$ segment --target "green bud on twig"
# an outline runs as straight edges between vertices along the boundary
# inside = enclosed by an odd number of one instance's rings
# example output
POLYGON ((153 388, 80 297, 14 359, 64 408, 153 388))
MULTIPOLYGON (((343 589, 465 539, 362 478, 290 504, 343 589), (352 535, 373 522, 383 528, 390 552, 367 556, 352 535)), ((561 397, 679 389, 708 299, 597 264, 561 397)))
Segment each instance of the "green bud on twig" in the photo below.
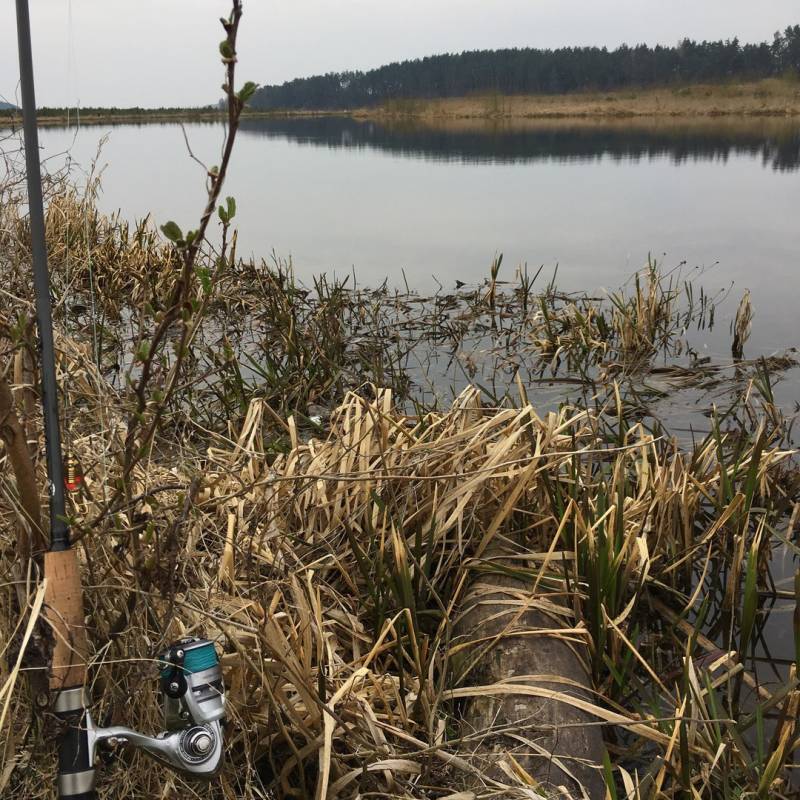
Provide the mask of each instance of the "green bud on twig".
POLYGON ((183 239, 183 235, 179 226, 173 221, 169 221, 160 227, 162 232, 171 242, 176 243, 183 239))
POLYGON ((227 209, 220 205, 218 209, 218 214, 221 221, 226 224, 236 215, 236 202, 234 198, 230 196, 226 198, 227 209))
POLYGON ((237 97, 242 105, 246 104, 257 90, 258 84, 251 81, 247 81, 237 94, 237 97))

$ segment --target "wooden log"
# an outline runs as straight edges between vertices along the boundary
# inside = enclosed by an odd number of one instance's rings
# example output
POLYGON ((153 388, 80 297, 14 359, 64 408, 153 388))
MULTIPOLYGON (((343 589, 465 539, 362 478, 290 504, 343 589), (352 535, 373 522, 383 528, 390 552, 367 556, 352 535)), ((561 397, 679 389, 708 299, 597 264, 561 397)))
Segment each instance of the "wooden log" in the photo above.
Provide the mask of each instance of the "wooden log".
MULTIPOLYGON (((492 572, 484 573, 474 580, 465 597, 456 626, 454 645, 469 645, 458 653, 453 665, 460 686, 482 687, 500 683, 522 684, 558 691, 594 703, 590 677, 580 656, 586 654, 585 645, 573 634, 569 643, 558 631, 575 625, 567 608, 562 605, 563 615, 542 608, 559 601, 540 588, 533 598, 531 581, 492 572)), ((466 748, 473 752, 474 765, 490 779, 514 784, 508 776, 520 767, 546 792, 554 792, 554 796, 603 800, 606 794, 601 762, 605 751, 599 721, 590 714, 564 702, 519 694, 486 694, 468 698, 462 711, 461 734, 470 738, 466 748)), ((481 785, 478 778, 467 788, 476 789, 481 785)), ((511 562, 500 565, 512 571, 511 562)))

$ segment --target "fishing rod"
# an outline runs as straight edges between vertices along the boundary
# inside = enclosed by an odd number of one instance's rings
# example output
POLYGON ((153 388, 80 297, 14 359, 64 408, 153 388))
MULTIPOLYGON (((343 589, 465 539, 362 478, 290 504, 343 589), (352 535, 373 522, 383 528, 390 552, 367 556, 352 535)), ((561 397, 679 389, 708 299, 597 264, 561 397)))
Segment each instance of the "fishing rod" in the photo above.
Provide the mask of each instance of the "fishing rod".
POLYGON ((126 745, 139 748, 173 770, 199 778, 213 777, 222 765, 225 700, 220 664, 213 642, 192 636, 175 642, 158 657, 161 665, 160 684, 165 731, 151 737, 124 726, 98 728, 91 719, 87 689, 88 644, 79 561, 71 542, 66 513, 64 467, 59 420, 59 408, 37 124, 28 0, 16 0, 20 79, 36 315, 38 331, 48 487, 49 491, 50 549, 44 556, 45 594, 45 617, 54 635, 49 682, 53 710, 63 723, 58 739, 58 790, 60 797, 75 800, 95 800, 95 759, 98 745, 126 745))

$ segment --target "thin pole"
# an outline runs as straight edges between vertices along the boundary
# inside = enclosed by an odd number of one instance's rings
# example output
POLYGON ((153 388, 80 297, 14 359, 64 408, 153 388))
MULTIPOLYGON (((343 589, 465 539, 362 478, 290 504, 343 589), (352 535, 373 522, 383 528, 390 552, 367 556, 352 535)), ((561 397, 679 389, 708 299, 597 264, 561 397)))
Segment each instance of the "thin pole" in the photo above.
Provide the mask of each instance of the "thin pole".
POLYGON ((65 518, 65 500, 50 292, 46 245, 34 84, 29 10, 27 0, 16 0, 18 40, 32 256, 37 322, 39 338, 47 470, 49 484, 50 550, 44 558, 46 616, 55 634, 50 673, 53 712, 62 720, 62 728, 57 737, 59 767, 57 781, 58 795, 66 800, 95 800, 95 772, 92 760, 92 744, 89 740, 84 686, 86 682, 87 645, 80 572, 76 551, 70 548, 69 528, 65 518))
POLYGON ((45 233, 32 55, 29 9, 27 0, 16 0, 19 59, 27 180, 37 324, 39 334, 42 393, 46 450, 46 458, 50 500, 49 506, 51 538, 49 547, 54 551, 68 550, 70 546, 69 529, 65 519, 65 507, 63 466, 60 434, 50 291, 45 233))

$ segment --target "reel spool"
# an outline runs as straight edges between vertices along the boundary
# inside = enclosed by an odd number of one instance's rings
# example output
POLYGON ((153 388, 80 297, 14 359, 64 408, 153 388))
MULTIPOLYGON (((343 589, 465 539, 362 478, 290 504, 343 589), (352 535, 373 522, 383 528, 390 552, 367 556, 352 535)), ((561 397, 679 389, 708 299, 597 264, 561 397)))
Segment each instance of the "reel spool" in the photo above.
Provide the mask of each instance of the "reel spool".
POLYGON ((222 676, 215 647, 209 640, 189 636, 173 644, 161 655, 160 660, 164 665, 161 672, 161 685, 165 725, 169 731, 185 727, 188 721, 196 725, 208 724, 224 718, 225 712, 222 676))

